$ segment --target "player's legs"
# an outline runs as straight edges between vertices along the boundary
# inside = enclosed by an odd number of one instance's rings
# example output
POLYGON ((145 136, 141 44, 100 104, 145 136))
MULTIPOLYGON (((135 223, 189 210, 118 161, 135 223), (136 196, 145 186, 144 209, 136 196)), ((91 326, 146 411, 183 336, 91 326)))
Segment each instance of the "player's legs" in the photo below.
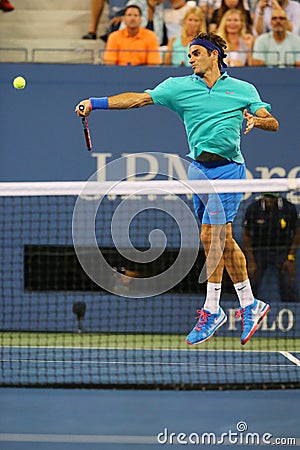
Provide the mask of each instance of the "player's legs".
POLYGON ((229 276, 234 284, 242 282, 248 279, 248 276, 246 264, 246 259, 242 251, 233 237, 232 230, 232 222, 226 224, 226 237, 224 251, 224 263, 229 276))
MULTIPOLYGON (((219 304, 224 266, 223 256, 224 230, 224 224, 225 220, 223 208, 218 195, 214 194, 212 195, 193 195, 194 208, 195 214, 202 224, 200 237, 206 257, 206 275, 208 278, 206 300, 202 309, 197 311, 199 314, 197 324, 188 335, 186 341, 188 344, 193 345, 210 339, 218 328, 224 324, 228 319, 219 304), (218 217, 220 222, 213 227, 211 226, 208 213, 207 211, 218 217), (208 219, 208 223, 203 223, 204 214, 208 219)), ((191 164, 189 171, 189 179, 206 180, 208 179, 204 172, 208 169, 197 162, 191 164)))
POLYGON ((241 317, 242 321, 242 330, 241 341, 242 345, 246 344, 258 328, 258 325, 265 316, 271 307, 262 301, 254 298, 250 282, 248 278, 246 263, 246 259, 242 251, 232 236, 232 228, 231 223, 226 225, 226 239, 224 251, 224 263, 227 271, 233 283, 241 305, 237 313, 237 317, 241 317))
MULTIPOLYGON (((256 331, 258 324, 270 309, 269 305, 259 300, 254 299, 247 272, 245 256, 233 238, 231 224, 237 213, 242 196, 241 192, 233 194, 209 194, 206 202, 204 212, 201 208, 201 217, 197 216, 202 221, 201 238, 207 259, 206 266, 208 277, 206 300, 200 314, 197 324, 187 337, 187 343, 192 344, 200 343, 212 337, 217 328, 226 322, 225 313, 219 305, 223 272, 225 266, 232 280, 241 305, 237 314, 242 317, 242 332, 241 343, 245 344, 256 331)), ((245 179, 245 165, 228 162, 221 167, 217 165, 204 166, 203 170, 209 179, 245 179)), ((192 180, 196 178, 194 169, 192 180)))
POLYGON ((220 283, 222 282, 224 267, 224 257, 225 233, 225 225, 214 225, 212 226, 204 223, 201 227, 200 237, 206 257, 206 270, 207 278, 208 282, 215 283, 220 283))
MULTIPOLYGON (((222 202, 219 195, 215 194, 207 195, 193 195, 195 213, 201 224, 201 232, 200 237, 206 257, 205 271, 207 279, 207 295, 202 309, 198 311, 199 315, 196 325, 189 334, 186 339, 187 343, 193 345, 207 340, 212 337, 216 330, 226 322, 227 318, 223 310, 219 305, 221 292, 221 285, 223 276, 224 266, 223 252, 225 240, 226 230, 225 225, 226 219, 222 202)), ((223 170, 219 169, 218 164, 205 164, 192 162, 189 172, 189 179, 204 179, 208 180, 217 178, 223 170)), ((227 165, 232 165, 229 161, 227 165)))
POLYGON ((223 251, 225 232, 225 225, 216 225, 212 226, 204 223, 201 228, 201 232, 200 236, 206 257, 206 273, 208 274, 207 293, 205 302, 203 308, 197 312, 199 313, 198 320, 195 326, 186 338, 186 342, 191 345, 197 344, 205 341, 209 339, 214 335, 215 331, 228 320, 223 310, 219 305, 224 266, 223 251))
MULTIPOLYGON (((232 280, 241 304, 243 307, 253 303, 254 300, 247 272, 245 256, 233 237, 232 230, 232 222, 235 218, 242 198, 242 193, 226 193, 228 194, 210 195, 202 220, 204 232, 207 238, 205 244, 203 238, 203 232, 201 238, 207 255, 212 254, 211 258, 207 257, 207 265, 210 270, 208 273, 208 287, 210 282, 222 283, 224 266, 232 280), (210 222, 211 235, 205 230, 210 222), (211 266, 218 268, 214 274, 211 266), (217 266, 217 260, 222 261, 221 265, 217 266), (240 283, 244 283, 242 291, 240 289, 240 283), (219 204, 217 204, 216 197, 218 198, 219 204)), ((239 164, 231 163, 226 165, 220 173, 220 168, 216 168, 211 172, 220 179, 226 174, 227 179, 239 179, 245 177, 245 166, 239 164)), ((208 297, 205 303, 209 303, 208 297)))
POLYGON ((246 261, 244 254, 234 239, 232 233, 232 224, 228 223, 226 226, 226 238, 224 252, 224 263, 227 271, 234 285, 240 303, 240 307, 237 312, 236 316, 237 318, 241 317, 242 323, 242 327, 241 344, 243 345, 247 343, 256 331, 260 322, 265 316, 270 309, 269 305, 262 301, 254 298, 250 282, 248 277, 246 261))
MULTIPOLYGON (((217 285, 222 283, 223 273, 225 267, 236 289, 242 307, 253 304, 254 300, 247 272, 246 261, 244 254, 233 237, 232 232, 232 226, 231 222, 224 225, 211 225, 203 224, 200 237, 206 254, 206 270, 208 278, 208 288, 210 283, 217 285)), ((204 307, 215 313, 217 312, 218 308, 214 309, 208 292, 204 307)))
MULTIPOLYGON (((242 251, 233 237, 232 230, 232 224, 231 222, 224 225, 213 225, 203 224, 202 227, 200 236, 207 259, 206 263, 209 282, 218 283, 222 283, 224 265, 233 283, 234 284, 242 282, 248 279, 246 264, 246 259, 242 251)), ((253 302, 253 297, 250 298, 253 302)))

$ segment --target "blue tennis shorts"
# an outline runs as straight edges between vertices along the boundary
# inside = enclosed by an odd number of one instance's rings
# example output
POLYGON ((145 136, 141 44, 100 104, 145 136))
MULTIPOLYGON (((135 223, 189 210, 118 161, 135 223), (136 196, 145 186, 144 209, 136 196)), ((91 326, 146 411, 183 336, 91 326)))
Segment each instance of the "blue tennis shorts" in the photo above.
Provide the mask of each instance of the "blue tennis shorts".
MULTIPOLYGON (((225 224, 233 221, 236 216, 240 203, 242 199, 243 193, 225 193, 213 194, 193 194, 194 211, 200 222, 204 224, 225 224)), ((224 162, 200 162, 194 161, 190 164, 188 172, 188 180, 197 180, 246 179, 246 169, 245 164, 239 164, 229 160, 224 162)))

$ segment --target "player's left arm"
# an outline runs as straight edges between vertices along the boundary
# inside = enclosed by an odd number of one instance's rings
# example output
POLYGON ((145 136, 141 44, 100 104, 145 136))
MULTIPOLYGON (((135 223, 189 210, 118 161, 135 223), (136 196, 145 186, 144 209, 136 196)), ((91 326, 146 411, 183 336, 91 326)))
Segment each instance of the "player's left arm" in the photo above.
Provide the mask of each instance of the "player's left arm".
POLYGON ((272 131, 278 131, 279 127, 279 124, 276 118, 271 114, 264 108, 260 108, 255 112, 254 116, 245 109, 243 114, 246 121, 246 128, 244 134, 248 133, 255 127, 263 130, 272 131))

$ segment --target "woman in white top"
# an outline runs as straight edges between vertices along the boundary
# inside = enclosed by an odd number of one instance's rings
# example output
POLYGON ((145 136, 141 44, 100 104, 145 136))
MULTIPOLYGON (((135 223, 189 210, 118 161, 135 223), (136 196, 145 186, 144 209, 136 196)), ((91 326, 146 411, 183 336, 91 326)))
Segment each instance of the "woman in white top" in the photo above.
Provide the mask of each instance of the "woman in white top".
POLYGON ((222 18, 219 28, 217 30, 217 34, 221 36, 227 43, 227 58, 225 61, 228 66, 240 66, 251 65, 251 56, 255 38, 254 36, 246 31, 246 25, 244 16, 240 10, 236 9, 231 9, 226 12, 222 18))

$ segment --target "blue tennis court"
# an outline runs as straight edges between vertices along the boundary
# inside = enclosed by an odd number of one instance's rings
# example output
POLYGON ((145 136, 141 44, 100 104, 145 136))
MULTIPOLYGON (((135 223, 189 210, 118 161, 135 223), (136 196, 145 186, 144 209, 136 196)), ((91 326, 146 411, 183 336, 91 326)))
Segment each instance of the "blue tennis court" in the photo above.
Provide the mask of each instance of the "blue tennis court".
POLYGON ((69 384, 90 385, 138 385, 156 385, 160 386, 185 384, 190 385, 228 384, 251 383, 279 383, 300 382, 300 352, 229 350, 221 351, 211 350, 178 350, 162 349, 158 350, 136 349, 127 349, 67 348, 39 347, 2 347, 0 384, 5 385, 32 385, 36 384, 45 385, 69 384))
MULTIPOLYGON (((284 445, 284 448, 294 448, 300 445, 299 428, 299 410, 300 390, 201 391, 156 391, 122 390, 46 389, 5 388, 0 390, 1 405, 0 414, 0 450, 123 450, 127 449, 152 450, 166 447, 158 444, 157 435, 167 429, 169 434, 177 433, 214 433, 218 436, 229 431, 236 432, 238 424, 242 423, 247 432, 259 434, 261 440, 264 433, 269 433, 274 437, 296 438, 296 445, 284 445)), ((220 448, 241 448, 241 445, 220 445, 220 448)), ((265 448, 265 445, 246 445, 250 449, 265 448)), ((169 445, 179 450, 182 445, 169 445)))

